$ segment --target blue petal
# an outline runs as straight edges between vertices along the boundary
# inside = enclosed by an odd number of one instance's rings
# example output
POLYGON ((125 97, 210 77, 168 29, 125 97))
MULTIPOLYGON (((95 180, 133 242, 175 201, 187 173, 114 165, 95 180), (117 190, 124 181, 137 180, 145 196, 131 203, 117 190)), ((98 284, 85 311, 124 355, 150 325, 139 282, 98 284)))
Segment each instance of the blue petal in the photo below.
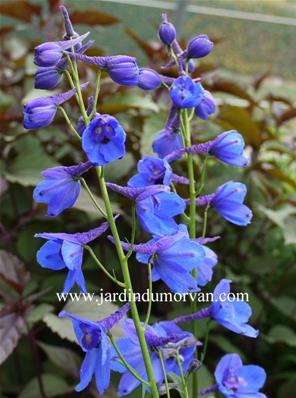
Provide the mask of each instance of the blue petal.
POLYGON ((38 250, 37 255, 37 262, 44 268, 48 268, 54 270, 60 270, 66 267, 66 266, 61 255, 61 248, 62 244, 63 243, 51 240, 47 242, 38 250))
POLYGON ((262 388, 266 380, 266 374, 263 368, 260 367, 255 365, 247 365, 242 367, 236 371, 236 375, 240 378, 244 380, 243 381, 239 387, 238 390, 239 393, 252 393, 256 392, 261 388, 262 388))
POLYGON ((224 377, 230 367, 234 372, 243 366, 240 356, 237 354, 227 354, 222 357, 217 366, 215 372, 215 378, 218 384, 222 386, 224 379, 224 377))
POLYGON ((99 352, 98 349, 92 349, 86 353, 85 357, 80 370, 80 382, 75 388, 76 391, 79 392, 85 389, 90 383, 96 367, 98 364, 98 356, 99 352))
POLYGON ((109 387, 110 381, 111 358, 111 352, 108 339, 105 333, 101 333, 101 343, 98 350, 99 352, 98 357, 98 361, 97 366, 95 372, 96 379, 96 383, 99 393, 103 394, 105 390, 109 387))
POLYGON ((83 253, 83 249, 81 245, 68 241, 63 241, 61 251, 63 259, 66 265, 69 269, 69 270, 80 269, 82 264, 83 253))

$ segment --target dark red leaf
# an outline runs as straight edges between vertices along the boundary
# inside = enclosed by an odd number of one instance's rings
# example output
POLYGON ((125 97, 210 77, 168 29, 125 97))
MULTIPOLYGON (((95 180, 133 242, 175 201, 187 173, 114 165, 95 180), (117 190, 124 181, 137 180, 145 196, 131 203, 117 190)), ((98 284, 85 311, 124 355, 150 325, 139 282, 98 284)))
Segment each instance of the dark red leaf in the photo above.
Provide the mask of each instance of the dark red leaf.
POLYGON ((253 86, 255 90, 258 90, 261 86, 262 84, 265 80, 270 74, 270 71, 268 71, 258 76, 256 76, 253 82, 253 86))
POLYGON ((277 125, 279 126, 283 124, 283 123, 288 121, 296 117, 296 108, 290 108, 290 109, 282 113, 280 117, 278 118, 277 125))
POLYGON ((71 14, 70 18, 73 24, 77 23, 91 25, 97 25, 108 26, 119 22, 118 18, 108 14, 95 10, 88 10, 86 11, 75 11, 71 14))
POLYGON ((2 36, 15 30, 16 29, 12 26, 4 26, 0 28, 0 36, 2 36))
POLYGON ((244 99, 253 104, 255 103, 255 101, 242 87, 235 83, 227 81, 219 80, 221 81, 215 81, 211 86, 211 91, 215 91, 227 93, 233 95, 242 99, 244 99))
POLYGON ((30 22, 32 18, 33 14, 40 15, 41 11, 41 6, 36 4, 32 4, 26 1, 20 0, 16 0, 14 1, 10 1, 1 3, 0 6, 0 13, 23 21, 30 22))
POLYGON ((0 254, 0 278, 2 279, 10 286, 20 294, 22 293, 26 284, 30 278, 30 274, 26 269, 24 264, 19 260, 19 258, 8 252, 1 249, 0 254))

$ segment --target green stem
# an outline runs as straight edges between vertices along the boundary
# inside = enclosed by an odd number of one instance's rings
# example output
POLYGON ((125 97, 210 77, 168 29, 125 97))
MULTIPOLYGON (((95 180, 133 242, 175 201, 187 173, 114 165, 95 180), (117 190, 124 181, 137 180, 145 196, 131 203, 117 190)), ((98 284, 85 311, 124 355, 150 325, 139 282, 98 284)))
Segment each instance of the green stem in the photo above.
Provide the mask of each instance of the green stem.
POLYGON ((188 391, 186 379, 185 379, 183 371, 182 364, 180 360, 180 356, 179 355, 175 355, 177 356, 175 357, 180 371, 180 375, 184 391, 184 398, 189 398, 189 393, 188 391))
POLYGON ((130 366, 123 356, 118 347, 111 333, 109 332, 108 331, 108 336, 116 352, 121 360, 123 364, 129 371, 133 376, 143 384, 149 386, 149 383, 142 378, 133 367, 130 366))
POLYGON ((152 305, 152 276, 151 267, 151 263, 149 260, 148 265, 148 275, 149 285, 148 290, 149 288, 149 300, 147 313, 146 318, 144 324, 144 329, 146 329, 149 322, 150 317, 151 313, 152 305))
POLYGON ((204 219, 203 228, 202 237, 204 238, 206 236, 207 224, 207 220, 209 205, 207 205, 205 210, 204 213, 204 219))
MULTIPOLYGON (((194 163, 192 154, 187 154, 187 166, 189 182, 189 190, 190 204, 189 215, 190 219, 189 228, 190 237, 193 239, 196 238, 196 185, 194 171, 194 163)), ((183 129, 183 133, 185 141, 185 146, 190 148, 191 144, 191 138, 190 123, 187 109, 181 110, 181 116, 183 129)), ((198 376, 196 372, 192 376, 192 397, 198 397, 198 376)), ((197 323, 194 321, 192 321, 192 328, 194 336, 197 338, 198 332, 197 327, 197 323)), ((194 300, 191 305, 191 309, 192 313, 197 312, 197 302, 194 300)), ((197 280, 198 275, 196 267, 192 273, 193 277, 197 280)), ((196 357, 198 356, 197 349, 196 351, 196 357)))
POLYGON ((122 270, 125 286, 128 291, 131 295, 131 299, 130 304, 131 308, 131 312, 135 327, 138 337, 146 369, 152 396, 154 398, 159 398, 159 395, 155 380, 153 369, 150 356, 145 337, 144 330, 141 324, 137 308, 134 298, 133 290, 128 266, 128 262, 121 245, 120 239, 114 219, 110 201, 106 185, 103 174, 103 170, 97 170, 102 197, 104 201, 108 219, 113 237, 115 241, 115 245, 122 270))
POLYGON ((168 383, 168 380, 166 372, 165 365, 162 353, 160 349, 158 349, 158 353, 161 364, 164 377, 167 398, 170 398, 170 391, 168 383))
POLYGON ((59 106, 58 109, 60 110, 64 117, 67 123, 71 130, 76 136, 80 141, 81 139, 81 138, 77 131, 71 122, 66 112, 63 108, 64 107, 59 106))
POLYGON ((99 260, 96 256, 91 247, 87 245, 83 247, 90 253, 90 254, 93 259, 100 268, 105 274, 110 279, 119 286, 123 288, 125 287, 124 283, 119 281, 111 274, 109 272, 99 260))
POLYGON ((96 85, 96 89, 94 98, 94 102, 92 110, 89 116, 89 120, 93 120, 92 119, 97 107, 98 98, 100 90, 100 84, 101 72, 99 69, 99 72, 97 74, 96 85))
POLYGON ((208 345, 209 335, 209 326, 211 321, 210 319, 207 321, 206 330, 204 343, 203 345, 203 349, 201 355, 201 360, 200 358, 201 363, 201 365, 204 361, 206 354, 208 345))
POLYGON ((137 223, 136 216, 136 207, 134 204, 132 207, 132 230, 131 237, 130 248, 127 254, 126 253, 126 258, 129 259, 133 252, 133 247, 135 242, 136 232, 137 223))
POLYGON ((92 201, 94 205, 101 215, 105 218, 107 218, 107 216, 106 214, 97 201, 91 191, 89 187, 84 178, 80 178, 80 180, 83 186, 86 190, 92 201))

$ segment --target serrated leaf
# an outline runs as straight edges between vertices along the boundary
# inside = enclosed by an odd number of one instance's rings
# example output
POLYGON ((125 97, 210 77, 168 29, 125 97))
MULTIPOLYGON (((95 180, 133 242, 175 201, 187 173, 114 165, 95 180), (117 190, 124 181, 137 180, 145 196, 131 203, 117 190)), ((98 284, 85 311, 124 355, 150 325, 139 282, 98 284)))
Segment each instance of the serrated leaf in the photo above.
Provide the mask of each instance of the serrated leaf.
POLYGON ((132 169, 135 163, 135 161, 132 154, 131 153, 127 153, 122 159, 109 163, 105 168, 104 175, 105 175, 105 179, 109 182, 117 181, 122 178, 129 175, 130 170, 132 169))
POLYGON ((24 319, 19 314, 14 312, 14 308, 6 306, 0 310, 0 364, 4 362, 6 359, 13 351, 17 345, 19 340, 26 330, 24 319))
MULTIPOLYGON (((69 386, 64 380, 57 376, 52 374, 43 374, 42 379, 46 397, 49 398, 61 396, 63 397, 66 394, 73 391, 74 387, 69 386)), ((18 398, 41 398, 39 385, 36 377, 27 384, 20 394, 18 398)))
POLYGON ((283 343, 293 347, 296 347, 296 335, 294 331, 290 328, 286 326, 282 325, 277 325, 272 328, 267 336, 264 336, 267 341, 271 343, 283 343))
POLYGON ((0 7, 0 13, 26 22, 30 22, 32 18, 33 14, 41 15, 40 14, 41 10, 41 6, 36 4, 32 4, 26 1, 20 0, 14 0, 13 4, 9 1, 5 2, 1 2, 0 7))
POLYGON ((33 324, 43 319, 45 315, 51 312, 54 308, 52 305, 44 303, 41 304, 33 308, 27 317, 27 321, 31 324, 33 324))
POLYGON ((32 136, 28 136, 18 141, 19 154, 10 163, 5 171, 6 179, 11 182, 18 183, 24 186, 35 186, 40 182, 42 178, 40 175, 41 171, 47 168, 57 166, 57 162, 45 153, 38 139, 32 136))

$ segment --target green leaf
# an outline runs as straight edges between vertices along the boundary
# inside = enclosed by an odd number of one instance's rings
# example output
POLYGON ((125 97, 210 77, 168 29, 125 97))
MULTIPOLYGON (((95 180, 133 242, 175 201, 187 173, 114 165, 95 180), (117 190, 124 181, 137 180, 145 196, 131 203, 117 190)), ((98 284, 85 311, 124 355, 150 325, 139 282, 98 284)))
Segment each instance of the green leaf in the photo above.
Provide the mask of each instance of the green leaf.
POLYGON ((43 350, 51 361, 53 363, 61 368, 66 372, 71 375, 77 377, 79 373, 81 362, 81 358, 73 351, 69 349, 58 346, 50 345, 42 342, 38 342, 38 344, 43 350))
POLYGON ((33 309, 29 314, 27 317, 27 321, 31 324, 33 324, 43 319, 45 315, 51 312, 54 308, 52 305, 44 303, 43 303, 33 308, 33 309))
POLYGON ((18 141, 16 148, 19 153, 10 163, 7 168, 5 174, 8 181, 20 184, 24 186, 33 186, 38 184, 42 178, 40 175, 41 171, 47 168, 57 166, 56 161, 46 154, 37 138, 31 136, 27 136, 18 141))
POLYGON ((231 343, 231 341, 225 337, 221 335, 214 335, 212 336, 211 337, 211 341, 215 344, 223 351, 226 353, 232 352, 235 353, 239 354, 243 360, 246 358, 244 354, 238 347, 231 343))
POLYGON ((122 178, 129 175, 130 170, 132 169, 135 163, 135 161, 132 154, 131 153, 127 153, 122 159, 109 163, 105 168, 104 173, 106 180, 110 182, 115 181, 117 181, 122 178))
MULTIPOLYGON (((55 375, 49 374, 43 374, 42 379, 45 392, 47 398, 62 396, 62 398, 66 394, 74 390, 74 387, 69 386, 64 380, 59 377, 55 375)), ((18 398, 41 398, 42 396, 40 392, 39 386, 37 378, 34 378, 27 384, 20 394, 18 398)))
POLYGON ((272 328, 267 336, 264 336, 267 341, 271 343, 283 343, 293 347, 296 347, 296 335, 294 331, 290 328, 286 326, 282 325, 277 325, 272 328))
POLYGON ((167 112, 160 112, 156 115, 153 115, 146 118, 144 125, 143 133, 141 135, 141 140, 140 144, 141 148, 141 154, 142 156, 147 155, 151 155, 152 153, 152 143, 158 132, 162 130, 167 116, 167 112))

